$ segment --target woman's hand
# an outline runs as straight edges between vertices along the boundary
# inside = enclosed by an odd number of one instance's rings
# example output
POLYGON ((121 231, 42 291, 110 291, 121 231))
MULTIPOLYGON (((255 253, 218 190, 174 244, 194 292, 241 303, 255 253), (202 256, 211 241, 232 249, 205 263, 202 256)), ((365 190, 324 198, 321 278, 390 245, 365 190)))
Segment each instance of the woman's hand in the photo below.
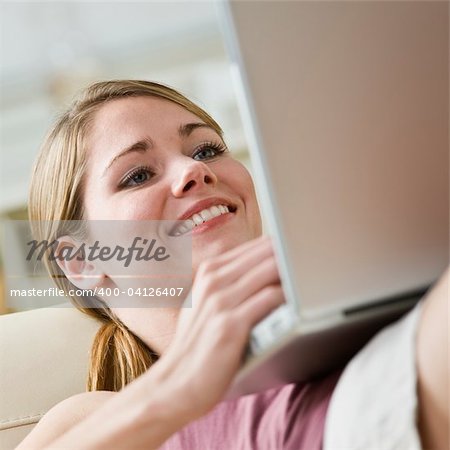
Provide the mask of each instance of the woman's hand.
POLYGON ((192 306, 183 308, 174 337, 167 351, 151 369, 118 393, 97 392, 78 395, 52 409, 46 417, 22 444, 22 448, 74 448, 93 449, 110 448, 131 450, 143 448, 156 449, 173 434, 190 422, 207 413, 222 399, 241 363, 244 349, 253 326, 275 308, 284 302, 271 242, 268 238, 260 238, 207 261, 199 267, 192 291, 192 306))
POLYGON ((270 238, 264 237, 246 243, 223 254, 212 258, 200 265, 192 289, 192 306, 182 309, 174 338, 167 351, 151 371, 158 371, 166 386, 170 386, 181 413, 187 421, 193 420, 206 413, 222 399, 242 361, 243 352, 248 341, 252 327, 274 309, 282 304, 284 300, 272 246, 270 238))

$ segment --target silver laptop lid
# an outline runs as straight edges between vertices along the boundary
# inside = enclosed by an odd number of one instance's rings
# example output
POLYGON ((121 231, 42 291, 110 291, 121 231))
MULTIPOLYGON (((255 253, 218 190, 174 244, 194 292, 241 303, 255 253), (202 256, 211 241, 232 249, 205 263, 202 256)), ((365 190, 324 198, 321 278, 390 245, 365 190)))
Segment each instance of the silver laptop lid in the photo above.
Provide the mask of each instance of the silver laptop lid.
POLYGON ((222 5, 227 15, 226 35, 234 61, 241 104, 263 209, 272 230, 276 229, 281 257, 283 282, 291 302, 295 300, 303 317, 315 317, 337 312, 419 289, 432 283, 448 263, 448 154, 449 150, 448 131, 448 2, 235 2, 222 5))

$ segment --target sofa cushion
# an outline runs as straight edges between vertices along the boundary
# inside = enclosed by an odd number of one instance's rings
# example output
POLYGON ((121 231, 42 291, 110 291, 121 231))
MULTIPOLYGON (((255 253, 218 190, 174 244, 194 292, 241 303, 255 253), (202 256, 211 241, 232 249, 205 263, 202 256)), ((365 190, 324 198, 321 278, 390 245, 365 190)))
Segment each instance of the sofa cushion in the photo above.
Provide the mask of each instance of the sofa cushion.
POLYGON ((45 308, 2 316, 0 318, 0 449, 12 448, 19 443, 48 410, 62 400, 75 394, 85 391, 85 386, 90 347, 95 333, 100 323, 67 305, 57 307, 45 308))

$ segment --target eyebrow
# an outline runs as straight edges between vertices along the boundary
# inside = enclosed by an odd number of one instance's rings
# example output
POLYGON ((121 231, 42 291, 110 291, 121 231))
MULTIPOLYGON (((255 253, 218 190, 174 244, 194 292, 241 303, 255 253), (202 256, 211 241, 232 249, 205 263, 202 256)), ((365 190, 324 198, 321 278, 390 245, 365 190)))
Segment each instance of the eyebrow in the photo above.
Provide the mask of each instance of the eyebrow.
POLYGON ((103 173, 102 178, 106 173, 107 171, 117 160, 126 155, 133 152, 144 153, 153 147, 153 142, 149 139, 144 139, 139 141, 132 144, 121 151, 112 159, 106 167, 103 173))
POLYGON ((190 123, 181 125, 178 129, 179 136, 184 138, 189 137, 191 133, 195 130, 199 128, 207 128, 212 130, 217 133, 217 131, 211 126, 205 123, 201 122, 197 123, 190 123))
MULTIPOLYGON (((134 143, 122 150, 109 162, 104 171, 102 177, 106 174, 107 171, 117 160, 126 155, 133 152, 145 153, 146 152, 153 147, 153 142, 150 138, 146 138, 134 143)), ((179 137, 186 138, 190 136, 194 130, 201 128, 207 128, 217 132, 213 127, 207 124, 202 122, 194 123, 183 124, 179 126, 178 131, 179 137)))

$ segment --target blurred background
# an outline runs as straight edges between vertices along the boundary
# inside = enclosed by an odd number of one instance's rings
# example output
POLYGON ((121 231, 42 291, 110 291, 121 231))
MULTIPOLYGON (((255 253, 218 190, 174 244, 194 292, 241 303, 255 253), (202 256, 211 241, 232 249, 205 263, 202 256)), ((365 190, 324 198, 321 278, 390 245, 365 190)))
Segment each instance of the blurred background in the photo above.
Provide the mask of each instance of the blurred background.
MULTIPOLYGON (((1 1, 0 6, 0 218, 3 224, 11 219, 26 219, 28 186, 32 165, 43 137, 56 116, 69 104, 75 93, 92 81, 117 78, 138 78, 161 82, 173 86, 206 109, 223 127, 227 144, 238 159, 249 165, 248 155, 229 68, 230 64, 224 48, 216 6, 212 1, 146 2, 35 2, 1 1)), ((10 298, 7 280, 4 273, 4 261, 15 253, 9 241, 7 250, 4 244, 5 235, 0 243, 0 314, 29 308, 26 298, 10 298)))

